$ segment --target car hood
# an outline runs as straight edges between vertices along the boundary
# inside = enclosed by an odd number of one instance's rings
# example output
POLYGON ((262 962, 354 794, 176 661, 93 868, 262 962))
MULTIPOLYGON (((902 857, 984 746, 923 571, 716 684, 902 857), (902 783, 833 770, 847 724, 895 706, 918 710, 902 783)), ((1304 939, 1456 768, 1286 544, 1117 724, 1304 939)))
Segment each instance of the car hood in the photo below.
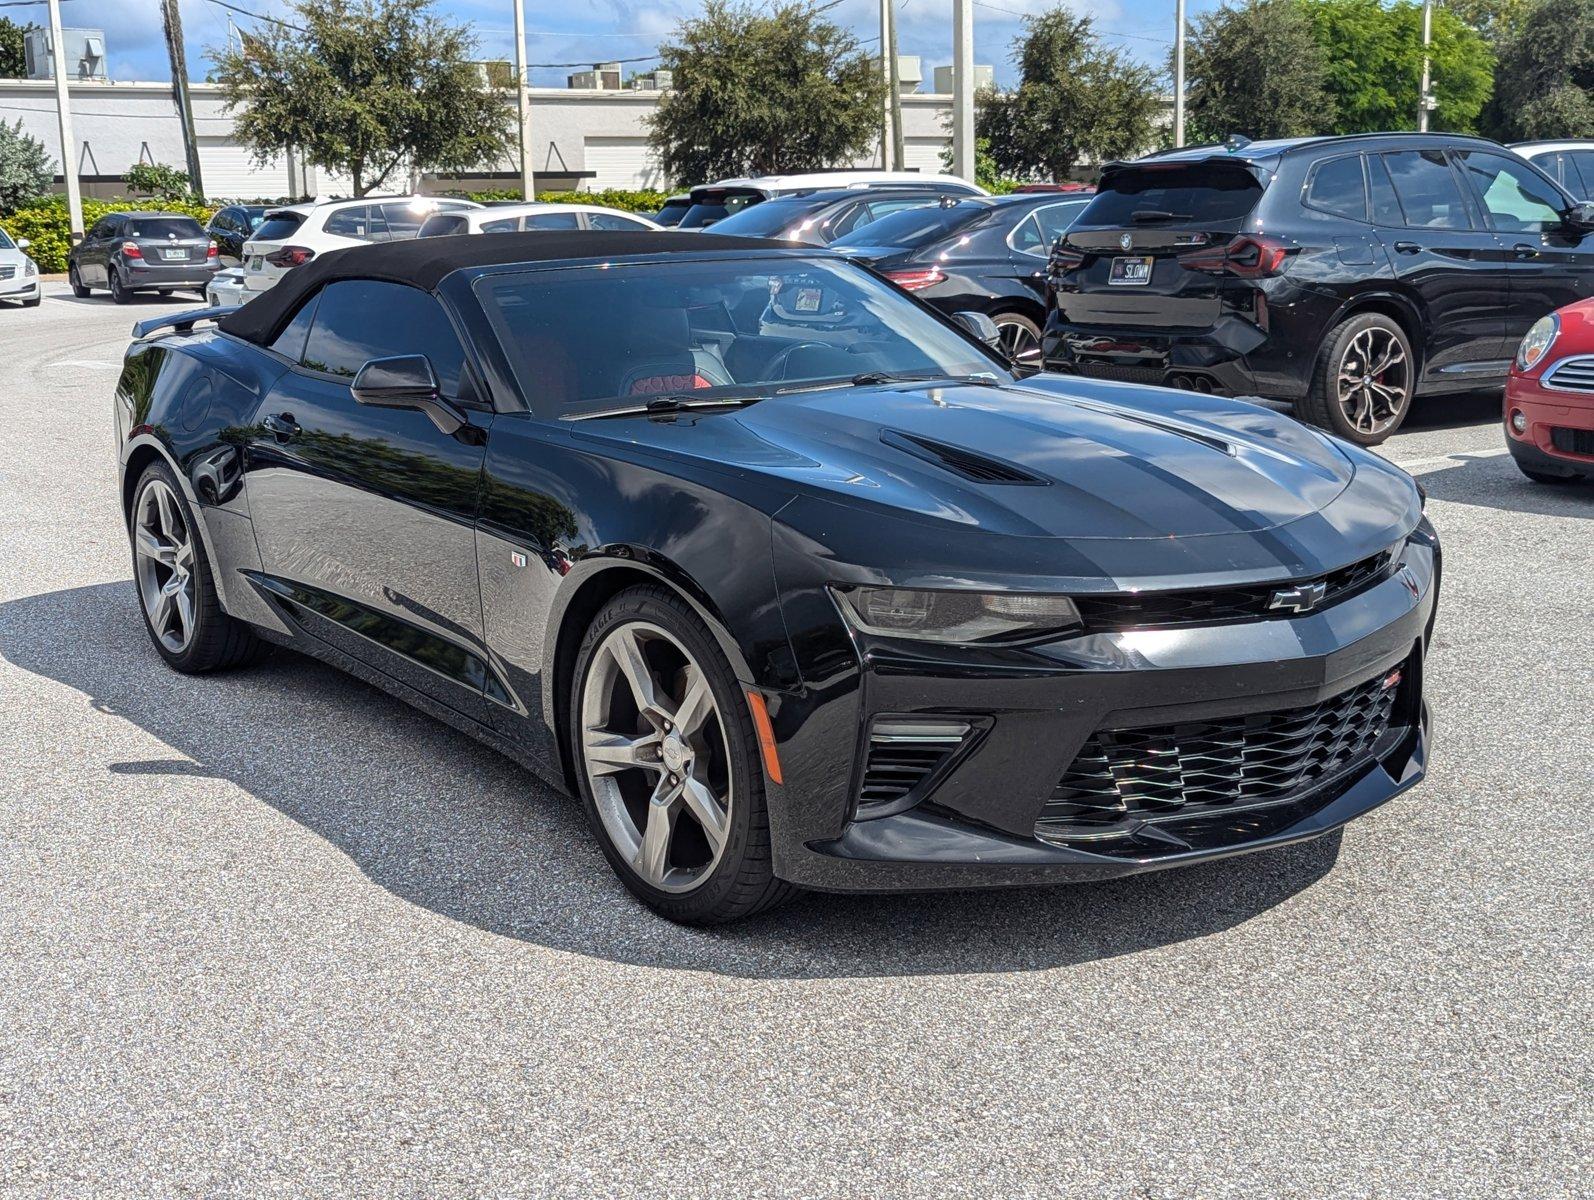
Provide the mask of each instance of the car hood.
POLYGON ((1257 405, 1159 389, 1120 387, 1043 375, 1019 385, 903 384, 818 391, 776 397, 727 413, 583 422, 580 435, 616 439, 695 459, 706 470, 759 473, 786 488, 923 522, 1022 537, 1081 539, 1162 539, 1260 533, 1324 510, 1350 485, 1356 466, 1334 442, 1281 414, 1257 405))

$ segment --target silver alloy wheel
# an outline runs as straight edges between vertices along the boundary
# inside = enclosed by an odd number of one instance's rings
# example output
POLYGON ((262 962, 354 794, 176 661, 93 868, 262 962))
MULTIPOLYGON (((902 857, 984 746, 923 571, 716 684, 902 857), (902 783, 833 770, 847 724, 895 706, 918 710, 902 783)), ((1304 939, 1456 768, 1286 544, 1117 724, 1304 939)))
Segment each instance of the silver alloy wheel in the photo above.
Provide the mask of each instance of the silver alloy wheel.
POLYGON ((1038 338, 1027 325, 1005 316, 999 316, 994 319, 1002 348, 1012 362, 1027 366, 1039 364, 1041 356, 1041 344, 1038 338))
POLYGON ((135 509, 132 534, 134 547, 136 579, 144 609, 156 637, 169 652, 182 654, 193 637, 195 606, 192 539, 174 492, 159 478, 148 481, 140 494, 135 509))
POLYGON ((1363 330, 1353 336, 1341 358, 1337 379, 1338 403, 1348 423, 1360 433, 1374 435, 1391 429, 1402 419, 1409 398, 1411 377, 1409 356, 1396 335, 1390 330, 1375 326, 1363 330))
POLYGON ((580 721, 583 766, 603 827, 614 846, 643 881, 662 892, 687 893, 704 881, 723 857, 734 799, 724 726, 703 670, 681 643, 656 625, 638 621, 613 629, 594 653, 582 691, 580 721))

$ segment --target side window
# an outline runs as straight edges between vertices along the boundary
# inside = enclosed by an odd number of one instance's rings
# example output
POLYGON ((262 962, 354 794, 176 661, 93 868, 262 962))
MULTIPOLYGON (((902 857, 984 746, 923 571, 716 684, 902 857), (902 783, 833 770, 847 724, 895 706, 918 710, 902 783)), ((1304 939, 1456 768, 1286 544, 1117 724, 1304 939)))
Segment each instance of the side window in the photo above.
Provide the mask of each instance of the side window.
POLYGON ((1497 231, 1541 233, 1561 227, 1564 199, 1553 186, 1525 165, 1513 162, 1503 156, 1484 152, 1466 151, 1457 154, 1465 174, 1481 200, 1489 225, 1497 231))
POLYGON ((380 214, 385 224, 385 240, 408 240, 416 237, 425 219, 434 211, 441 210, 442 206, 413 206, 406 202, 386 203, 380 206, 380 214))
POLYGON ((1366 158, 1366 165, 1370 188, 1371 210, 1373 222, 1381 226, 1403 226, 1404 219, 1382 156, 1373 155, 1366 158))
POLYGON ((1322 161, 1313 168, 1307 187, 1305 202, 1307 207, 1358 221, 1367 220, 1367 200, 1361 155, 1350 155, 1322 161))
POLYGON ((1011 248, 1020 253, 1042 256, 1046 253, 1047 244, 1043 239, 1036 215, 1030 212, 1009 235, 1008 242, 1011 248))
POLYGON ((306 368, 352 378, 368 360, 407 354, 424 354, 430 359, 444 395, 458 397, 464 356, 449 320, 436 299, 424 291, 402 285, 371 280, 347 280, 328 284, 321 293, 301 360, 306 368))
POLYGON ((861 225, 875 221, 897 212, 928 206, 932 201, 922 198, 874 200, 863 205, 857 224, 861 225))
POLYGON ((1471 223, 1461 191, 1443 151, 1424 151, 1390 152, 1381 156, 1390 176, 1407 227, 1468 229, 1471 223))
POLYGON ((319 291, 304 301, 294 315, 271 344, 271 349, 296 363, 301 361, 305 347, 307 335, 311 326, 320 296, 319 291))
POLYGON ((516 231, 519 219, 511 217, 485 222, 480 226, 481 233, 499 233, 516 231))
POLYGON ((576 229, 580 227, 577 213, 544 213, 529 215, 523 218, 522 230, 561 230, 576 229))
POLYGON ((1566 162, 1568 174, 1566 182, 1567 188, 1580 198, 1587 199, 1594 198, 1594 150, 1579 150, 1566 153, 1563 157, 1566 162))
POLYGON ((1085 202, 1075 201, 1045 206, 1035 214, 1043 240, 1042 252, 1048 253, 1057 240, 1073 223, 1085 206, 1085 202))
POLYGON ((587 216, 590 227, 596 230, 619 231, 637 231, 646 228, 639 223, 628 218, 613 214, 603 213, 589 213, 587 216))
POLYGON ((352 206, 327 214, 323 231, 331 235, 368 241, 374 240, 371 234, 371 206, 352 206))
POLYGON ((103 218, 88 231, 84 240, 98 240, 109 236, 111 222, 110 218, 103 218))

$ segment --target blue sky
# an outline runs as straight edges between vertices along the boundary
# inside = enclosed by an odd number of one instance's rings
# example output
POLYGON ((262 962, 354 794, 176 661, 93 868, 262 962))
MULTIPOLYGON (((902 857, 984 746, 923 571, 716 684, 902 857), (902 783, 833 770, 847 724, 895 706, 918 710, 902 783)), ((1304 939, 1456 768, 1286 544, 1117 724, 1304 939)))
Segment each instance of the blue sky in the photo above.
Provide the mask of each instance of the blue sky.
MULTIPOLYGON (((681 18, 700 10, 702 0, 526 0, 529 60, 534 63, 590 62, 650 54, 681 18)), ((170 74, 161 28, 158 0, 62 0, 63 23, 106 30, 112 77, 121 80, 167 80, 170 74)), ((1112 42, 1138 58, 1161 65, 1172 38, 1174 0, 1067 0, 1069 6, 1095 15, 1097 26, 1112 42)), ((900 53, 921 55, 927 84, 934 66, 951 62, 951 0, 899 0, 898 35, 900 53)), ((1023 15, 1052 7, 1056 0, 975 0, 976 59, 996 66, 1000 82, 1012 81, 1010 49, 1023 15)), ((512 57, 512 14, 510 0, 437 0, 437 10, 474 28, 484 57, 512 57)), ((206 49, 225 41, 229 15, 243 29, 255 23, 208 0, 181 0, 191 76, 204 77, 206 49)), ((831 14, 863 40, 878 38, 878 0, 841 0, 831 14)), ((287 0, 228 0, 237 7, 268 15, 288 15, 287 0)), ((14 20, 46 22, 48 10, 43 6, 0 9, 14 20)), ((562 86, 567 69, 534 69, 531 82, 540 86, 562 86)), ((1212 0, 1191 2, 1191 13, 1210 6, 1212 0)))

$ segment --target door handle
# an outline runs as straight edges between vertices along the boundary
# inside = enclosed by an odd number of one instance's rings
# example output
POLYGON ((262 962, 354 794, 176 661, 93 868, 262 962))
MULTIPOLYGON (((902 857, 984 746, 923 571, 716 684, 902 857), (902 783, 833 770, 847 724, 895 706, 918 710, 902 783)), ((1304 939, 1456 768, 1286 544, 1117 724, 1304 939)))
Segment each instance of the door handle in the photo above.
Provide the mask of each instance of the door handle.
POLYGON ((1519 243, 1512 247, 1516 258, 1521 259, 1531 259, 1539 256, 1539 249, 1531 244, 1519 243))
POLYGON ((1398 253, 1407 254, 1417 254, 1421 252, 1421 246, 1417 243, 1405 240, 1394 242, 1394 248, 1398 253))
POLYGON ((302 432, 302 428, 291 413, 271 414, 264 417, 262 423, 267 430, 273 434, 277 441, 284 442, 292 439, 302 432))

